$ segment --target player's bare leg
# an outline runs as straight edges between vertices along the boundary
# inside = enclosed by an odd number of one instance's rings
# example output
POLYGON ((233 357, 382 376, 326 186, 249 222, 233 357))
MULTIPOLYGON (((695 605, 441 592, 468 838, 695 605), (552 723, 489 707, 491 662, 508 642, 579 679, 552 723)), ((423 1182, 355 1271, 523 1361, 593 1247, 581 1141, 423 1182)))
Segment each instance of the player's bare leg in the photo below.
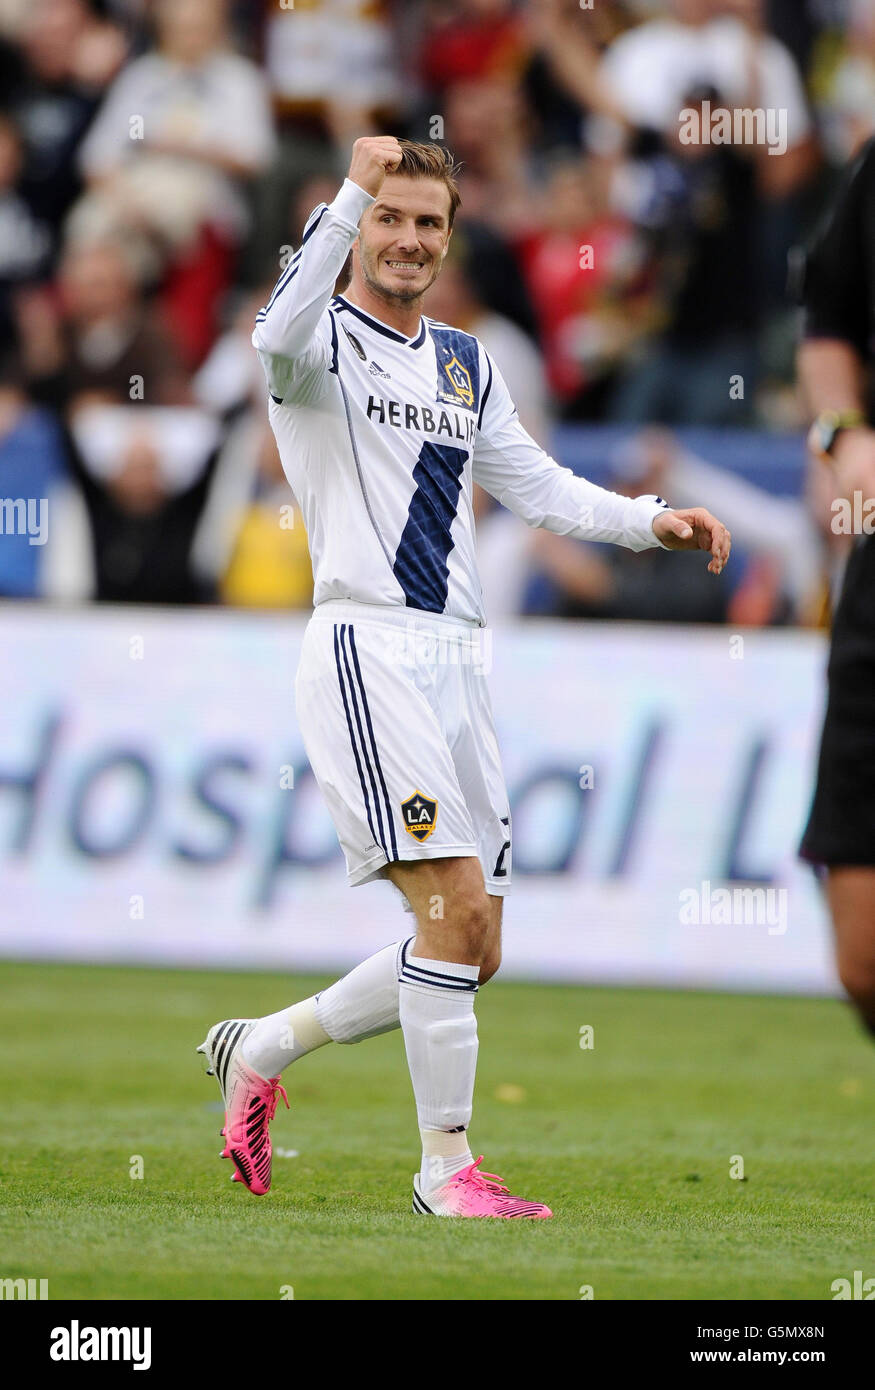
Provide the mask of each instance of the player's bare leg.
MULTIPOLYGON (((260 1020, 225 1020, 213 1026, 198 1050, 206 1056, 208 1069, 217 1078, 227 1113, 222 1134, 228 1140, 221 1156, 233 1158, 235 1165, 234 1178, 260 1196, 270 1187, 270 1144, 268 1126, 275 1112, 277 1095, 286 1096, 277 1078, 293 1062, 332 1041, 350 1045, 399 1027, 399 973, 402 948, 414 945, 412 936, 383 948, 317 996, 309 997, 260 1020)), ((485 956, 478 982, 483 983, 495 973, 500 962, 501 897, 489 897, 485 956)))
POLYGON ((404 894, 418 922, 413 952, 419 956, 440 960, 448 950, 454 959, 479 966, 478 984, 484 984, 496 974, 501 962, 501 929, 503 898, 486 893, 480 861, 473 856, 464 858, 443 858, 396 862, 386 866, 383 874, 404 894))
POLYGON ((479 860, 473 856, 395 863, 387 866, 387 875, 405 895, 417 918, 417 936, 401 953, 399 1012, 415 1097, 422 1144, 422 1165, 414 1180, 413 1208, 416 1213, 444 1216, 509 1218, 543 1218, 553 1215, 547 1206, 511 1196, 498 1177, 479 1171, 482 1156, 474 1161, 466 1135, 471 1117, 478 1045, 474 998, 482 976, 489 979, 499 964, 501 908, 491 906, 479 860))
POLYGON ((861 866, 830 868, 828 876, 827 894, 835 930, 838 972, 842 983, 866 1027, 875 1037, 875 869, 861 866))

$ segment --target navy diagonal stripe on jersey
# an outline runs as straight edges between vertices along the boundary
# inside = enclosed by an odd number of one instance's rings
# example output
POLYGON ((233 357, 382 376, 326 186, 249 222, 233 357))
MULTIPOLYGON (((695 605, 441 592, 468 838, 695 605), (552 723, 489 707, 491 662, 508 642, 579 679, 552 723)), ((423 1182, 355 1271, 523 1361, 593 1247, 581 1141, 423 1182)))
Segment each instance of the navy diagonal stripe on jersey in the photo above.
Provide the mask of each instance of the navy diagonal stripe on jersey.
MULTIPOLYGON (((452 527, 457 513, 463 470, 469 454, 451 445, 428 441, 423 444, 413 472, 413 479, 417 485, 409 506, 407 521, 396 551, 393 572, 404 593, 406 606, 433 612, 444 612, 447 603, 449 571, 447 558, 453 546, 452 527)), ((435 355, 436 401, 440 400, 455 390, 454 378, 445 369, 455 359, 468 373, 473 399, 470 409, 478 410, 480 402, 479 346, 477 340, 468 333, 431 323, 430 332, 435 355)))
POLYGON ((438 613, 443 613, 447 603, 449 570, 447 558, 453 546, 452 528, 457 512, 463 472, 468 455, 466 451, 450 445, 424 441, 412 474, 416 488, 409 505, 407 520, 394 557, 393 572, 404 593, 406 606, 438 613))
POLYGON ((334 628, 334 648, 338 679, 342 697, 351 744, 361 787, 369 826, 374 839, 380 843, 387 854, 386 845, 382 835, 378 836, 374 826, 368 794, 360 756, 356 741, 351 718, 340 658, 338 627, 335 623, 334 628))
POLYGON ((370 738, 373 756, 385 803, 393 859, 399 859, 391 804, 376 743, 367 696, 361 671, 355 639, 354 627, 350 623, 348 630, 350 648, 359 686, 364 712, 370 738))

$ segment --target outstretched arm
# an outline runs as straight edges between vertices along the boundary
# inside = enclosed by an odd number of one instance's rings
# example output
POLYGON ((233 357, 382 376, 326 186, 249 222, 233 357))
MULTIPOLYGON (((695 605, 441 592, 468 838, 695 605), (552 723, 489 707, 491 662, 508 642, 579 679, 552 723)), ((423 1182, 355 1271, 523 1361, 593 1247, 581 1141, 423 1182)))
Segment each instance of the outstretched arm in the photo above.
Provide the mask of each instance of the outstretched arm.
POLYGON ((595 485, 556 463, 523 429, 501 375, 489 355, 481 348, 481 378, 485 383, 473 460, 473 480, 531 526, 582 539, 619 544, 636 551, 659 546, 668 549, 709 549, 713 555, 708 569, 719 574, 729 554, 729 532, 703 508, 672 511, 664 500, 653 495, 630 498, 595 485))

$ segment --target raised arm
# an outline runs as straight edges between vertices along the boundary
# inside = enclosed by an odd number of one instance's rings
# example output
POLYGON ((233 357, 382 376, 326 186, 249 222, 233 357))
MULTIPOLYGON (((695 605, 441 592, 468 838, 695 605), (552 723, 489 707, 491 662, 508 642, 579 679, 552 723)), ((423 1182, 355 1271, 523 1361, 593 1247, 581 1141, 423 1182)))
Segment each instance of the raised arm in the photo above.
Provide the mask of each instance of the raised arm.
POLYGON ((330 340, 319 324, 333 294, 334 286, 358 234, 358 224, 365 210, 372 204, 387 170, 396 166, 402 154, 397 142, 393 137, 364 138, 355 142, 349 174, 333 203, 317 206, 306 223, 302 244, 281 275, 266 305, 258 311, 252 340, 262 362, 272 394, 280 400, 307 404, 317 399, 324 389, 332 356, 330 340))

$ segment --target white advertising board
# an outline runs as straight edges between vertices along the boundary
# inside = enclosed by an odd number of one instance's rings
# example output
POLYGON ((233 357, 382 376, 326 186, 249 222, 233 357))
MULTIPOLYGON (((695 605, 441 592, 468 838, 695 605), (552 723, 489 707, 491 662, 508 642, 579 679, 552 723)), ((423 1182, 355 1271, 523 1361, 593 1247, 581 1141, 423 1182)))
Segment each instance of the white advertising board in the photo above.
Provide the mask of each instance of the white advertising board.
MULTIPOLYGON (((0 608, 0 954, 10 957, 321 970, 343 969, 413 928, 392 886, 382 882, 349 889, 335 834, 309 770, 294 714, 293 679, 306 617, 211 610, 92 608, 70 611, 8 603, 0 608)), ((488 631, 484 653, 513 812, 513 887, 505 905, 505 976, 559 981, 666 984, 719 989, 836 993, 827 920, 812 871, 796 859, 796 845, 807 814, 824 696, 825 640, 815 633, 522 621, 488 631)))

